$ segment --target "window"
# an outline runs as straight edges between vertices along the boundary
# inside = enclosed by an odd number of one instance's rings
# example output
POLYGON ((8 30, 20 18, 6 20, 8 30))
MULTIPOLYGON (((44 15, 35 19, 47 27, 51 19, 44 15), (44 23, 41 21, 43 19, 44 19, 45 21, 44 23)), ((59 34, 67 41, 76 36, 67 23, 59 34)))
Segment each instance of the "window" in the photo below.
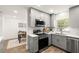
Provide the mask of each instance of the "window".
POLYGON ((56 29, 57 31, 59 27, 62 27, 63 29, 69 27, 69 13, 70 12, 66 11, 55 15, 54 26, 56 29))

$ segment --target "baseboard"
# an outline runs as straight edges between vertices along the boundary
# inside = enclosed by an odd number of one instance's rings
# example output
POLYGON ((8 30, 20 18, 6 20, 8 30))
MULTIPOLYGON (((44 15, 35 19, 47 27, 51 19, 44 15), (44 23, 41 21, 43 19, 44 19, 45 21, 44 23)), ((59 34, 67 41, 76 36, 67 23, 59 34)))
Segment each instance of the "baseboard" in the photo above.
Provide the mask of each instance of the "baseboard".
POLYGON ((7 41, 10 40, 14 40, 19 38, 11 38, 7 39, 2 39, 7 41))

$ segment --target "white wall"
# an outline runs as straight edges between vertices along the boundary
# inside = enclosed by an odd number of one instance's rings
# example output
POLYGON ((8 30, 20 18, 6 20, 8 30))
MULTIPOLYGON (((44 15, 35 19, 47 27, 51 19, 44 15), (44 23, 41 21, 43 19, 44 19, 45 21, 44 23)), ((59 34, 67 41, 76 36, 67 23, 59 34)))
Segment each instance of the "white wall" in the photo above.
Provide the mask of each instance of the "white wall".
POLYGON ((22 29, 18 28, 18 23, 26 23, 26 27, 25 29, 27 32, 27 22, 28 24, 27 19, 27 8, 26 8, 19 6, 4 6, 2 7, 3 17, 3 36, 4 38, 2 39, 8 39, 17 38, 18 36, 18 31, 22 29), (17 12, 16 14, 14 11, 15 9, 17 12))

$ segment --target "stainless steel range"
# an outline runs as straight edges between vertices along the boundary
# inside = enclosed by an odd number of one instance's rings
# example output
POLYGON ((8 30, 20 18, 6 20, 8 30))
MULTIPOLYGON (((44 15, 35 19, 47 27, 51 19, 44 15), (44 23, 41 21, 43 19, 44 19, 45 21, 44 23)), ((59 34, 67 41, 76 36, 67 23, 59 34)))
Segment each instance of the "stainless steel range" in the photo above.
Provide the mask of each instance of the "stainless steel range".
POLYGON ((38 39, 42 39, 48 36, 48 35, 40 30, 34 30, 33 33, 37 35, 38 35, 38 39))
POLYGON ((35 35, 38 35, 38 39, 42 39, 47 37, 49 36, 45 33, 39 33, 35 35))
POLYGON ((49 42, 48 37, 48 35, 46 33, 40 32, 38 29, 35 33, 34 31, 34 34, 38 35, 38 49, 40 50, 48 46, 48 40, 49 42))

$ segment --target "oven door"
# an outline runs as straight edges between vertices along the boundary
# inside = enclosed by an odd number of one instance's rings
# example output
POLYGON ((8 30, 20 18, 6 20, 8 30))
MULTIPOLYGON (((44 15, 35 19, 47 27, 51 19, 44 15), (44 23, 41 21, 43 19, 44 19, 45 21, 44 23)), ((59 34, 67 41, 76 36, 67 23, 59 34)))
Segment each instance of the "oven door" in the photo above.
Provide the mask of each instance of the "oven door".
POLYGON ((40 39, 39 38, 38 45, 38 49, 40 50, 48 46, 48 37, 40 39))

